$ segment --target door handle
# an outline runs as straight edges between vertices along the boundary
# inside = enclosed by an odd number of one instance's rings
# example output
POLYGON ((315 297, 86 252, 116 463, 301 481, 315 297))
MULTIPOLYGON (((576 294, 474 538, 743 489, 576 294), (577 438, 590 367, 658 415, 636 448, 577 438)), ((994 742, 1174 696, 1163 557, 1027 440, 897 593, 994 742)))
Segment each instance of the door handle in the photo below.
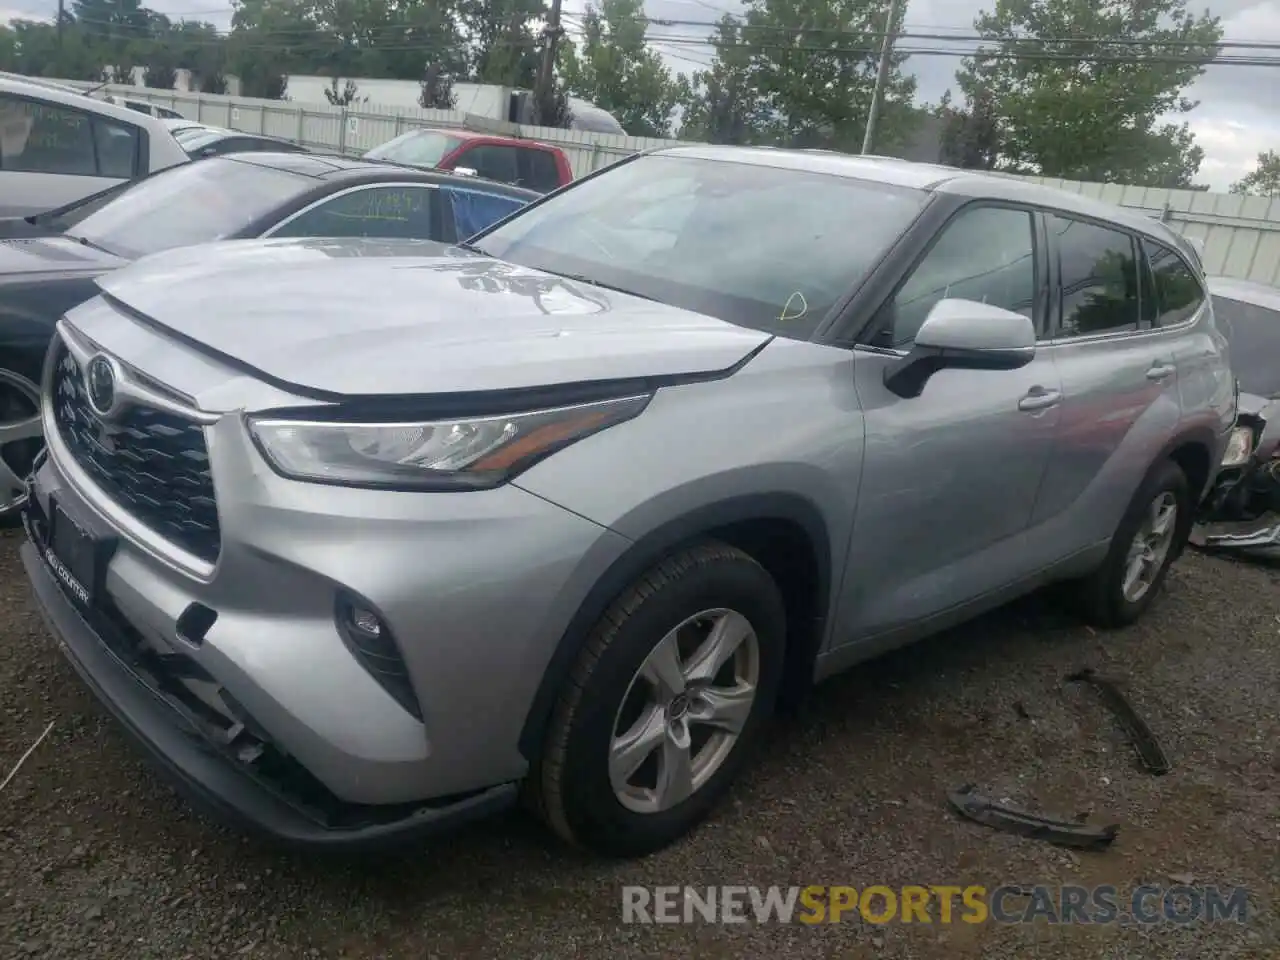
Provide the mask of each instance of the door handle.
POLYGON ((1176 367, 1170 364, 1167 364, 1162 361, 1156 361, 1148 370, 1146 374, 1147 379, 1154 381, 1161 381, 1167 378, 1176 372, 1176 367))
POLYGON ((1062 399, 1062 393, 1058 390, 1047 390, 1038 386, 1032 388, 1018 403, 1018 410, 1026 412, 1033 412, 1047 409, 1060 403, 1062 399))

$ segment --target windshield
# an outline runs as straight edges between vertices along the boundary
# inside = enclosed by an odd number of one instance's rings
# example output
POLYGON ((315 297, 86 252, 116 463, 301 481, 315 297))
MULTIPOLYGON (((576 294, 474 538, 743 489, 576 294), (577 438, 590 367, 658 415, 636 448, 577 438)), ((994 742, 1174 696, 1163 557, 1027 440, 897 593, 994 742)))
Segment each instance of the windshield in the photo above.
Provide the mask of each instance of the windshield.
POLYGON ((455 150, 463 142, 458 138, 434 131, 410 131, 367 152, 364 158, 420 167, 434 167, 447 155, 455 150))
POLYGON ((783 336, 807 340, 830 309, 862 279, 922 210, 928 194, 881 183, 750 163, 714 161, 656 154, 631 160, 527 209, 474 241, 475 248, 500 259, 621 290, 783 336))
POLYGON ((314 179, 233 159, 216 157, 167 169, 135 185, 83 220, 69 235, 130 259, 164 250, 230 238, 254 222, 316 185, 314 179))
POLYGON ((1232 367, 1243 392, 1269 398, 1280 396, 1280 328, 1280 313, 1262 306, 1213 295, 1212 300, 1214 315, 1228 337, 1232 367))
POLYGON ((199 127, 181 129, 173 133, 174 138, 185 150, 189 151, 224 138, 228 132, 219 129, 199 127))

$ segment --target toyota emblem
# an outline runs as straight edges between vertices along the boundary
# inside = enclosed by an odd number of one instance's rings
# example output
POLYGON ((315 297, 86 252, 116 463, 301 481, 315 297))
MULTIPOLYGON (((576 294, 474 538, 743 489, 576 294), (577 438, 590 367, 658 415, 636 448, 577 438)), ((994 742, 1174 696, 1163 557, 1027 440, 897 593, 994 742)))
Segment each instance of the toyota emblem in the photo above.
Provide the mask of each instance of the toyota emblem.
POLYGON ((86 385, 89 404, 100 418, 107 419, 116 413, 120 405, 117 393, 118 374, 114 360, 100 353, 89 360, 86 371, 86 385))

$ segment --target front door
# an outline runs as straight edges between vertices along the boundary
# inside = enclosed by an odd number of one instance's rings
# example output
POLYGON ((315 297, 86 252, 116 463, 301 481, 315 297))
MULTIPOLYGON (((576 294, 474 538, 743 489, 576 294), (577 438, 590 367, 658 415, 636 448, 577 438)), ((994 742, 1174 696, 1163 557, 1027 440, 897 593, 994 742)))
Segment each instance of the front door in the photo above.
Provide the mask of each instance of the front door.
POLYGON ((866 345, 855 349, 855 380, 867 428, 862 482, 844 583, 838 642, 866 638, 928 618, 1008 584, 1024 574, 1016 544, 1028 526, 1055 440, 1060 416, 1061 385, 1052 355, 1041 353, 1026 367, 1010 371, 943 369, 931 377, 920 396, 904 400, 884 387, 883 370, 908 349, 933 304, 946 297, 977 301, 1024 313, 1042 329, 1048 279, 1032 212, 1014 207, 973 204, 956 214, 881 311, 866 345))

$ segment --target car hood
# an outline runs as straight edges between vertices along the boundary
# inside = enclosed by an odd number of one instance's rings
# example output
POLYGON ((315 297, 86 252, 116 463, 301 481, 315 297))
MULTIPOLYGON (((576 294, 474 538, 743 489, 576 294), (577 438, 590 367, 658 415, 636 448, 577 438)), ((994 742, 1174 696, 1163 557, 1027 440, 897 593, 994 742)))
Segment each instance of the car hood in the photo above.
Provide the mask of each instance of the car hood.
POLYGON ((34 236, 6 239, 0 233, 0 280, 8 280, 53 274, 82 274, 113 270, 129 262, 117 256, 59 235, 51 236, 34 236))
POLYGON ((678 308, 602 289, 431 242, 293 240, 229 242, 156 254, 97 281, 105 294, 198 347, 299 389, 352 396, 423 394, 511 389, 595 381, 706 373, 730 369, 770 339, 770 335, 678 308))

